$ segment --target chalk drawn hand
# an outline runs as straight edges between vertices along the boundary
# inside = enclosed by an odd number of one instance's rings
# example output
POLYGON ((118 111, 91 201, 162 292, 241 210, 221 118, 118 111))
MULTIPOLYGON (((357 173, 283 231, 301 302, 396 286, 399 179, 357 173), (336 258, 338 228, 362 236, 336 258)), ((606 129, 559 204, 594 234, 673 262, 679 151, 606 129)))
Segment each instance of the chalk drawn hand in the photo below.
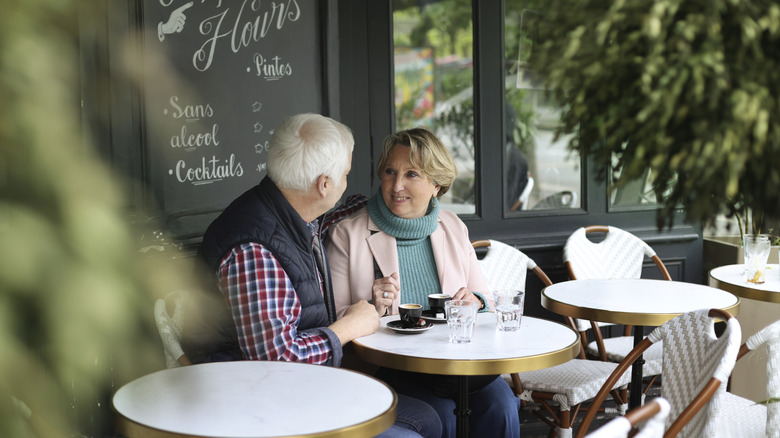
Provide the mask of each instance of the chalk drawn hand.
POLYGON ((181 32, 184 26, 186 18, 184 11, 191 7, 194 3, 191 1, 183 5, 172 11, 166 23, 160 22, 158 25, 158 37, 160 41, 164 41, 164 35, 181 32))

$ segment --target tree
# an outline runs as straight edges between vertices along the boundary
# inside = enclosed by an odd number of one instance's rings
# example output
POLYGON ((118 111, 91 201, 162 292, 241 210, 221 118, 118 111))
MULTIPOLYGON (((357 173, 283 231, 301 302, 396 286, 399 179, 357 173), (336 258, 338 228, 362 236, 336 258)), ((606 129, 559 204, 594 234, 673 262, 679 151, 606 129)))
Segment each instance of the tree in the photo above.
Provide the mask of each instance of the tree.
POLYGON ((780 117, 780 4, 767 0, 697 0, 577 1, 551 0, 544 10, 545 18, 540 20, 543 43, 533 58, 534 66, 565 110, 557 135, 578 134, 569 142, 569 148, 595 159, 600 178, 615 178, 618 186, 638 177, 648 168, 656 176, 652 187, 660 205, 657 215, 657 227, 671 226, 676 211, 682 206, 688 222, 711 222, 720 213, 729 213, 735 206, 780 218, 780 117))

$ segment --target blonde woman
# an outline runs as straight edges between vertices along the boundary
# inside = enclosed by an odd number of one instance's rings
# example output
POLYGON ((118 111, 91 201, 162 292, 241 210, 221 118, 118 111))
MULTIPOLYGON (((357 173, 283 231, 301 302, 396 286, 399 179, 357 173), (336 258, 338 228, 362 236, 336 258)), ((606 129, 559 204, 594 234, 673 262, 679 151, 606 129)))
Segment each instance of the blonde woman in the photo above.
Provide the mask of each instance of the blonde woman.
MULTIPOLYGON (((449 151, 434 134, 424 128, 415 128, 389 136, 385 141, 377 169, 381 184, 381 190, 369 200, 367 206, 331 228, 326 246, 331 269, 337 315, 342 315, 353 303, 369 299, 380 315, 397 313, 399 303, 416 303, 428 307, 427 295, 433 293, 446 293, 454 298, 478 302, 482 312, 490 310, 493 304, 468 235, 468 227, 453 213, 439 208, 438 198, 446 193, 458 173, 449 151)), ((471 430, 474 436, 519 436, 518 403, 508 385, 498 375, 470 379, 471 430)), ((400 393, 424 400, 436 409, 444 426, 443 436, 454 436, 456 422, 454 413, 455 379, 448 376, 436 376, 382 369, 378 374, 400 393)))

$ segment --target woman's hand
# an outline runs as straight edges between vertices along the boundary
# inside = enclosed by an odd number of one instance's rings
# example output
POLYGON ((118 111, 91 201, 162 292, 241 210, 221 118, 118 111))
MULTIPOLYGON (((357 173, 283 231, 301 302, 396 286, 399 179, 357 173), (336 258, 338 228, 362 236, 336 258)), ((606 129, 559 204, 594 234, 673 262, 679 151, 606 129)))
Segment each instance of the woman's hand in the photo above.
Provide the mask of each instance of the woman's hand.
POLYGON ((372 288, 373 303, 379 315, 383 316, 389 307, 391 307, 393 302, 400 291, 399 274, 395 272, 390 275, 390 276, 381 278, 374 281, 372 288))
POLYGON ((481 304, 481 302, 471 291, 464 287, 461 288, 454 294, 452 299, 457 300, 461 300, 472 301, 481 304))
POLYGON ((491 307, 492 303, 488 301, 484 301, 480 298, 481 294, 479 296, 466 288, 461 288, 453 295, 453 299, 459 300, 463 300, 475 302, 478 304, 478 311, 493 311, 491 307))

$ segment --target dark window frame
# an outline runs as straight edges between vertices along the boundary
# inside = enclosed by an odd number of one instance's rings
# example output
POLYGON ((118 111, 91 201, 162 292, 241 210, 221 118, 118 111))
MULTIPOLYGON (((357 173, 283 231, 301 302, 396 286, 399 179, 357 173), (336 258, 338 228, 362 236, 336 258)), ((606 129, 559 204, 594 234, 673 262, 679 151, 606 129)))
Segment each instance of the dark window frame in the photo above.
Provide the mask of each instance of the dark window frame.
MULTIPOLYGON (((473 1, 475 102, 475 138, 476 214, 461 215, 473 240, 488 238, 502 240, 521 249, 551 270, 558 281, 565 279, 560 252, 568 236, 578 227, 596 224, 613 225, 627 230, 644 239, 653 246, 662 258, 666 257, 678 265, 679 280, 701 282, 701 226, 684 223, 682 210, 671 228, 660 231, 656 228, 655 207, 623 208, 610 207, 606 181, 598 179, 593 162, 589 159, 581 160, 581 209, 505 212, 503 206, 503 175, 492 170, 503 160, 501 147, 479 148, 485 144, 503 144, 504 117, 496 117, 504 106, 504 1, 473 1)), ((343 68, 368 72, 363 77, 350 73, 341 82, 341 105, 357 105, 348 109, 342 106, 343 121, 353 128, 356 139, 356 158, 360 149, 360 159, 353 159, 353 169, 362 169, 370 162, 370 171, 351 176, 348 193, 374 193, 379 185, 374 172, 374 158, 380 154, 382 138, 393 131, 394 123, 392 60, 392 0, 379 0, 370 2, 341 1, 339 6, 342 55, 349 51, 350 56, 341 58, 343 68), (366 150, 370 150, 370 158, 365 158, 366 150)))

